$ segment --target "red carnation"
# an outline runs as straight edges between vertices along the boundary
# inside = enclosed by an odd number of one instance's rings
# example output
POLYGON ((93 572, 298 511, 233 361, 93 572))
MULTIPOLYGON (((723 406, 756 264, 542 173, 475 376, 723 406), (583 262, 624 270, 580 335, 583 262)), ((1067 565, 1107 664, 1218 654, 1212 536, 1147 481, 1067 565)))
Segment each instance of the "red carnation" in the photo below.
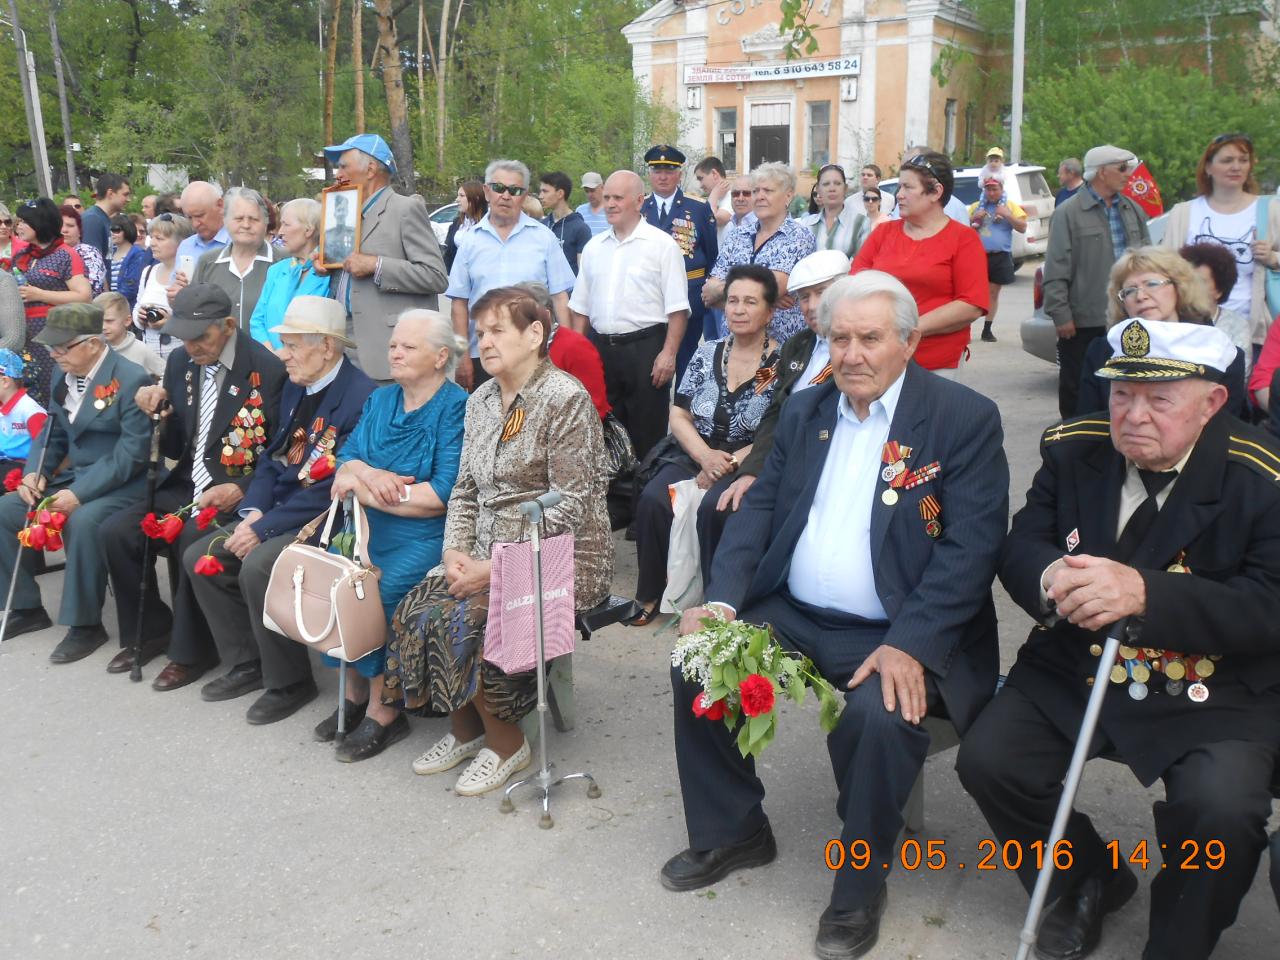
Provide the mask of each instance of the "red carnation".
POLYGON ((178 537, 181 533, 184 525, 182 518, 173 514, 167 514, 158 522, 159 534, 167 543, 172 544, 178 537))
POLYGON ((198 529, 202 531, 207 529, 214 521, 218 513, 218 508, 211 506, 199 511, 196 518, 196 524, 198 529))
POLYGON ((160 538, 162 535, 159 523, 155 514, 152 512, 146 514, 142 520, 140 526, 145 535, 151 538, 160 538))
POLYGON ((45 547, 46 551, 55 552, 63 549, 63 543, 61 535, 56 529, 48 532, 45 547))
POLYGON ((743 713, 750 718, 768 713, 774 708, 775 700, 775 694, 772 682, 766 677, 758 673, 749 675, 740 683, 739 688, 743 713))
POLYGON ((331 475, 335 470, 336 464, 336 460, 334 456, 330 454, 319 457, 312 465, 309 472, 309 475, 312 481, 320 481, 331 475))
POLYGON ((21 469, 17 468, 13 468, 6 474, 3 482, 5 490, 9 492, 13 492, 20 486, 23 476, 21 469))
POLYGON ((695 716, 714 721, 723 719, 726 711, 726 706, 723 698, 706 705, 706 693, 700 692, 694 697, 692 708, 695 716))
POLYGON ((194 566, 194 573, 206 576, 213 576, 224 572, 224 567, 221 562, 210 554, 204 554, 196 562, 194 566))

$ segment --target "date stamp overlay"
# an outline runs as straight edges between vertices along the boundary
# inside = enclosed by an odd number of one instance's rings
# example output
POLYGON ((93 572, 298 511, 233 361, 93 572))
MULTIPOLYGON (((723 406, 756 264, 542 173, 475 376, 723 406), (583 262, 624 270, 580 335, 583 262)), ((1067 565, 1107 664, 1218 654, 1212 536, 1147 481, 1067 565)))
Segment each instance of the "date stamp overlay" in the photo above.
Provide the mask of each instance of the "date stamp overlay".
MULTIPOLYGON (((1016 871, 1030 864, 1038 871, 1043 867, 1046 857, 1051 857, 1056 870, 1070 870, 1074 863, 1071 841, 1063 839, 1048 851, 1044 840, 1025 844, 1014 839, 1001 843, 993 838, 982 838, 968 856, 949 848, 943 839, 903 839, 894 862, 873 859, 869 841, 857 838, 847 844, 839 838, 827 840, 822 853, 827 870, 889 870, 894 865, 907 871, 930 870, 1016 871)), ((1183 871, 1221 870, 1226 861, 1226 849, 1223 840, 1211 839, 1203 842, 1188 838, 1172 850, 1164 844, 1149 844, 1146 839, 1140 840, 1130 849, 1114 838, 1105 844, 1114 870, 1123 862, 1142 871, 1171 869, 1183 871), (1158 855, 1152 859, 1153 846, 1158 855)))

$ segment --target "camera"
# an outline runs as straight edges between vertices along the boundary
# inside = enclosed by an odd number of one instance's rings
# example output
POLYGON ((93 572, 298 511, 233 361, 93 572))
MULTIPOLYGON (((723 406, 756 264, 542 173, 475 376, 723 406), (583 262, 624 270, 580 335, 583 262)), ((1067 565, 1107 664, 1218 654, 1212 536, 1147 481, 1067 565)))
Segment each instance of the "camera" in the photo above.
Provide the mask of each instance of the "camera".
POLYGON ((159 308, 153 307, 144 307, 140 312, 140 320, 144 326, 153 326, 164 321, 165 317, 164 313, 159 308))

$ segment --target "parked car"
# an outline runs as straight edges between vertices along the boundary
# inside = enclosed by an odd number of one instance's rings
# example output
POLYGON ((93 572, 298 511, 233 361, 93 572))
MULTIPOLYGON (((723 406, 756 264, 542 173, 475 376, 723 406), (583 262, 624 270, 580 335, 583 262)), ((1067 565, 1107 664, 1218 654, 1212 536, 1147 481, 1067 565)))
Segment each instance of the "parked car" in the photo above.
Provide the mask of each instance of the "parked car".
MULTIPOLYGON (((1030 257, 1043 255, 1047 247, 1049 221, 1056 203, 1044 175, 1044 166, 1014 164, 1005 166, 1006 192, 1009 198, 1024 209, 1029 220, 1025 234, 1014 233, 1012 255, 1017 266, 1030 257)), ((954 195, 967 205, 974 203, 980 198, 981 190, 978 180, 982 167, 960 168, 954 172, 954 195)), ((896 195, 898 178, 890 178, 880 182, 880 189, 896 195)))
POLYGON ((456 201, 435 209, 430 215, 431 226, 439 244, 443 248, 446 242, 449 227, 458 216, 458 205, 456 201))

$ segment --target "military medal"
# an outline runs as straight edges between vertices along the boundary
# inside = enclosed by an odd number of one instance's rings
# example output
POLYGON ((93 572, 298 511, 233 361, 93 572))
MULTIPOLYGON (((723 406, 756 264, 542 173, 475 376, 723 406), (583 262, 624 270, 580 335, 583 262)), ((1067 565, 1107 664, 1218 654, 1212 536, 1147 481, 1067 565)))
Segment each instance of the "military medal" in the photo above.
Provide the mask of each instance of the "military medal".
POLYGON ((1209 694, 1208 688, 1202 683, 1197 682, 1190 685, 1187 689, 1187 694, 1190 700, 1196 703, 1202 703, 1208 700, 1209 694))
POLYGON ((1183 681, 1170 679, 1166 681, 1165 688, 1167 694, 1171 696, 1178 696, 1183 692, 1184 686, 1183 681))
POLYGON ((938 500, 932 495, 927 495, 919 502, 918 507, 921 518, 925 521, 925 533, 932 539, 936 539, 941 536, 943 528, 939 519, 942 509, 938 500))
POLYGON ((884 444, 882 452, 882 461, 885 465, 881 472, 881 479, 890 485, 891 489, 883 492, 881 498, 886 505, 894 505, 898 499, 898 495, 895 488, 901 487, 906 473, 905 460, 911 456, 911 448, 902 445, 896 441, 889 441, 884 444))
POLYGON ((1191 573, 1190 568, 1185 565, 1186 551, 1181 550, 1174 562, 1167 567, 1167 572, 1176 573, 1191 573))
POLYGON ((96 409, 100 411, 105 409, 107 405, 104 399, 98 398, 100 399, 95 400, 93 405, 96 409))
POLYGON ((888 488, 883 491, 881 495, 882 502, 887 506, 892 506, 896 504, 899 498, 897 491, 891 488, 888 488))
POLYGON ((937 460, 927 465, 911 472, 902 479, 901 483, 902 489, 911 489, 936 478, 940 473, 940 464, 937 460))
POLYGON ((1135 681, 1128 686, 1128 693, 1131 698, 1136 701, 1144 700, 1148 694, 1148 688, 1145 682, 1135 681))

